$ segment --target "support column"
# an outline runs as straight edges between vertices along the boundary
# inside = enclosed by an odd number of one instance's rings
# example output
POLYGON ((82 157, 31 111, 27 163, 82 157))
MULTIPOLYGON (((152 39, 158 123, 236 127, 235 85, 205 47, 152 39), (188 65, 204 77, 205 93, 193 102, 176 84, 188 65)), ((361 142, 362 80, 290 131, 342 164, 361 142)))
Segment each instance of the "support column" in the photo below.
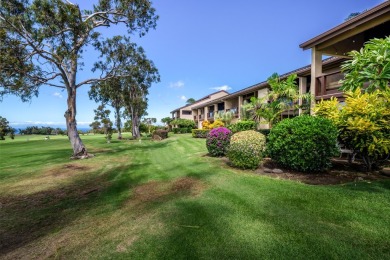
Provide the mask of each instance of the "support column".
POLYGON ((313 114, 313 109, 315 105, 316 97, 316 78, 322 74, 322 53, 318 51, 317 50, 315 46, 312 49, 312 54, 311 73, 311 82, 310 91, 313 98, 311 102, 311 105, 310 114, 313 114))
POLYGON ((204 115, 205 119, 203 120, 208 120, 208 108, 206 105, 204 108, 204 115))
POLYGON ((238 118, 241 119, 241 108, 243 104, 243 96, 239 96, 238 99, 238 108, 237 106, 238 112, 238 118))
POLYGON ((202 123, 203 119, 200 118, 201 114, 201 109, 199 108, 197 109, 198 119, 198 129, 202 129, 202 123))
MULTIPOLYGON (((307 78, 305 77, 299 77, 299 95, 302 95, 306 93, 307 91, 307 78)), ((299 101, 299 107, 300 105, 299 111, 299 115, 303 114, 302 113, 302 110, 301 105, 302 107, 303 103, 302 97, 300 97, 298 103, 299 101)))
MULTIPOLYGON (((263 99, 262 102, 263 103, 267 103, 269 98, 268 97, 269 90, 268 88, 265 88, 258 90, 258 97, 259 99, 263 99)), ((269 124, 265 122, 264 118, 260 118, 259 121, 258 128, 261 129, 269 129, 269 124)))
MULTIPOLYGON (((267 96, 268 94, 268 90, 267 88, 263 88, 263 89, 258 90, 258 98, 263 98, 267 96)), ((264 100, 265 104, 268 100, 264 100)))

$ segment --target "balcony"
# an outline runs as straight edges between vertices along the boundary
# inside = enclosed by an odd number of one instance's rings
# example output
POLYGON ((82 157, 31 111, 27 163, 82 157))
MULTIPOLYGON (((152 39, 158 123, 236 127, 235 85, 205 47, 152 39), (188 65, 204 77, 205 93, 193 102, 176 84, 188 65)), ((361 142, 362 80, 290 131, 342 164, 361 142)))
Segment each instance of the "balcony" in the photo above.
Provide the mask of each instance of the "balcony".
POLYGON ((208 113, 207 116, 208 119, 214 119, 214 111, 212 111, 208 113))
POLYGON ((343 96, 343 92, 339 89, 342 85, 338 82, 344 78, 344 75, 340 72, 335 72, 333 73, 325 74, 321 76, 316 78, 315 94, 316 100, 327 99, 331 99, 329 98, 334 97, 339 98, 343 96))
POLYGON ((236 107, 232 107, 234 108, 226 109, 226 112, 230 112, 228 111, 232 112, 235 117, 238 117, 238 108, 236 107))

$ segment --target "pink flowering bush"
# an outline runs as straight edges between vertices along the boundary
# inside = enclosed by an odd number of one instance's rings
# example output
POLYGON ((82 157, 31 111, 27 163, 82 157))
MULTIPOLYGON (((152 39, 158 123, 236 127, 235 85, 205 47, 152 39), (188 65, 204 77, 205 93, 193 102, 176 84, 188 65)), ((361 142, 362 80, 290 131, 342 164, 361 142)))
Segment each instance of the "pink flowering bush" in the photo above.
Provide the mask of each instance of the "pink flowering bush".
POLYGON ((211 130, 207 136, 206 142, 206 146, 211 156, 223 156, 225 155, 230 142, 230 138, 232 134, 232 132, 228 129, 224 127, 219 127, 211 130))
POLYGON ((264 135, 253 130, 249 130, 236 133, 237 134, 232 135, 229 148, 227 152, 227 156, 230 162, 233 166, 245 169, 256 169, 259 165, 263 157, 263 152, 265 148, 266 140, 264 135))

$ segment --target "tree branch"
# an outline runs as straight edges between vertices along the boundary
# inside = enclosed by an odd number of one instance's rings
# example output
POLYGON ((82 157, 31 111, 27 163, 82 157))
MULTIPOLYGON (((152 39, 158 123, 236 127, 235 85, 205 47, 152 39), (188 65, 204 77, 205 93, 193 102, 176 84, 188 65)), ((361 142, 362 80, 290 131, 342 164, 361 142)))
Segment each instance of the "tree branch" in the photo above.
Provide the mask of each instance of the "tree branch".
POLYGON ((104 81, 115 78, 122 78, 130 76, 128 75, 122 75, 108 74, 104 77, 100 78, 96 78, 90 79, 83 81, 76 85, 76 88, 78 88, 83 85, 88 84, 96 83, 102 81, 104 81))
POLYGON ((64 0, 69 4, 75 6, 77 5, 72 3, 68 0, 64 0))

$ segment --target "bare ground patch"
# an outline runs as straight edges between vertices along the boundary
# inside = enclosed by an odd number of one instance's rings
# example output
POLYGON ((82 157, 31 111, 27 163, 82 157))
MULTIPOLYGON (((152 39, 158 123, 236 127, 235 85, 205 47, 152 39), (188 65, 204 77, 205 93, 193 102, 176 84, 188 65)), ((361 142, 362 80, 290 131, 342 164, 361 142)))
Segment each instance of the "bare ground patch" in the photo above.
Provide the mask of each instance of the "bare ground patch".
POLYGON ((49 175, 57 177, 67 177, 72 176, 78 173, 83 173, 92 169, 92 167, 84 165, 76 164, 65 164, 65 165, 51 169, 46 172, 46 175, 49 175))
POLYGON ((136 205, 149 202, 156 202, 163 201, 167 199, 172 196, 195 196, 201 193, 205 186, 201 181, 194 178, 188 177, 183 177, 170 182, 162 182, 152 181, 134 188, 133 195, 131 198, 130 203, 136 205))
MULTIPOLYGON (((390 177, 381 174, 377 171, 368 173, 364 171, 362 164, 357 162, 351 163, 344 159, 332 159, 332 166, 329 170, 321 172, 300 172, 291 170, 278 166, 275 162, 268 158, 265 158, 262 165, 257 169, 253 171, 249 170, 245 170, 244 172, 249 172, 263 176, 279 179, 286 179, 300 182, 312 185, 330 185, 343 184, 352 182, 363 181, 390 180, 390 177), (268 172, 279 168, 282 172, 268 172)), ((226 157, 222 157, 221 167, 231 168, 229 161, 226 157)))
POLYGON ((293 180, 312 185, 330 185, 341 184, 360 181, 367 181, 386 180, 390 179, 390 177, 382 175, 378 172, 372 172, 368 173, 363 171, 361 163, 350 163, 346 160, 338 159, 332 159, 332 167, 328 170, 323 172, 313 173, 306 173, 284 169, 280 167, 274 162, 272 160, 266 159, 261 167, 254 172, 259 175, 268 176, 273 178, 286 179, 293 180), (269 172, 264 171, 265 168, 270 169, 280 169, 284 172, 279 173, 269 172))
POLYGON ((0 218, 1 222, 0 229, 0 255, 5 254, 25 245, 41 237, 55 229, 65 226, 71 219, 66 212, 67 208, 66 203, 70 203, 82 205, 83 201, 87 200, 92 193, 101 191, 107 184, 103 177, 98 176, 87 182, 75 183, 71 185, 63 186, 28 194, 20 194, 15 196, 7 195, 0 196, 0 218), (58 209, 53 211, 54 207, 58 209))

